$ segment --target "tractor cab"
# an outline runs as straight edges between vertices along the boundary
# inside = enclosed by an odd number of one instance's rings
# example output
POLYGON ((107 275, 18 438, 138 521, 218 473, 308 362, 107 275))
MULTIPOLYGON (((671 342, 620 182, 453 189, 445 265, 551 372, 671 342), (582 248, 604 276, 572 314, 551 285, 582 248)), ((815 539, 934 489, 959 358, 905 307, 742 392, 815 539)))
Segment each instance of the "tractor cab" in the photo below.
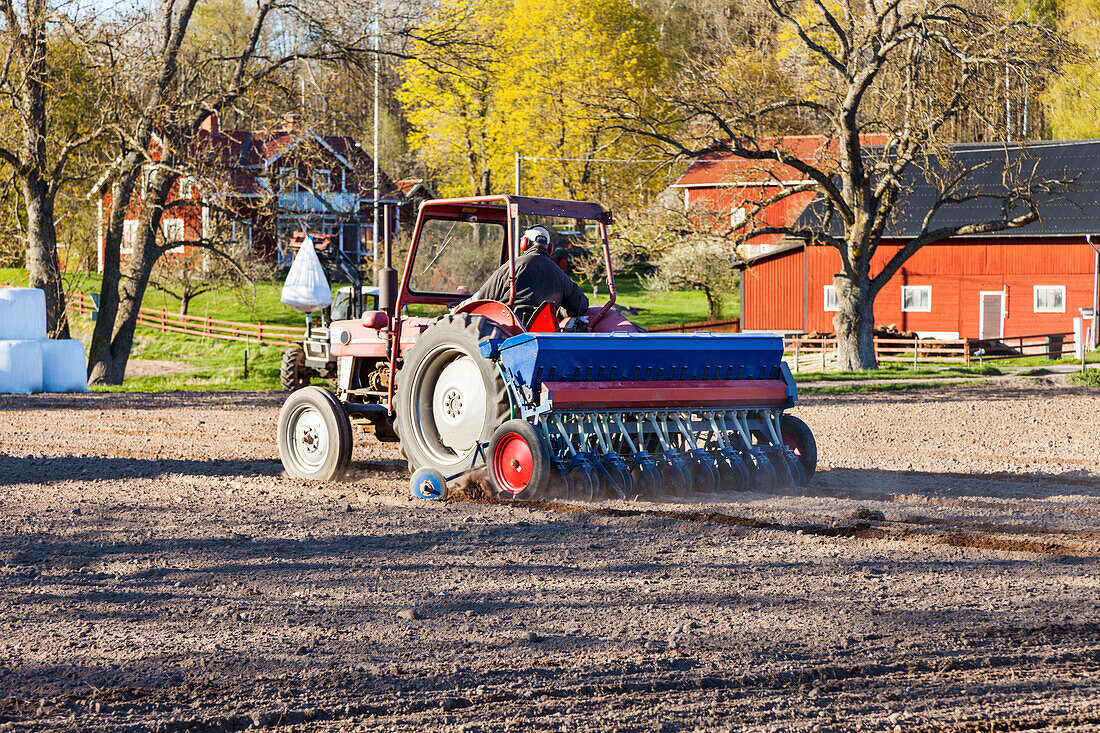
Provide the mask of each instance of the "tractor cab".
MULTIPOLYGON (((587 228, 593 229, 602 254, 609 295, 608 303, 588 319, 594 327, 608 314, 615 299, 614 275, 611 268, 607 229, 612 220, 611 213, 592 203, 512 196, 428 201, 421 206, 394 307, 413 305, 460 306, 463 311, 501 320, 511 329, 524 329, 534 321, 535 312, 518 312, 515 303, 515 263, 519 255, 520 232, 534 224, 549 225, 555 239, 573 242, 587 228), (462 304, 469 293, 478 289, 497 268, 506 264, 512 267, 510 296, 499 304, 462 304)), ((569 328, 576 329, 577 325, 540 307, 537 328, 546 331, 552 318, 556 329, 569 328)))

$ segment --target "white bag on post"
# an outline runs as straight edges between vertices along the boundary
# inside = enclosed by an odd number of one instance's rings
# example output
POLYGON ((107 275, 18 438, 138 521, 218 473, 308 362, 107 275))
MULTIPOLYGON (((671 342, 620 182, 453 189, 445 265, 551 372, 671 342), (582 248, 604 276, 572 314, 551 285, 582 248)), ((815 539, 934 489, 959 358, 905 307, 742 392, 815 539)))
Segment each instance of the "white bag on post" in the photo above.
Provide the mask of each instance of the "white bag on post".
POLYGON ((331 289, 322 266, 316 253, 312 238, 305 237, 299 250, 292 263, 281 293, 281 302, 299 312, 306 313, 316 311, 331 305, 331 289))

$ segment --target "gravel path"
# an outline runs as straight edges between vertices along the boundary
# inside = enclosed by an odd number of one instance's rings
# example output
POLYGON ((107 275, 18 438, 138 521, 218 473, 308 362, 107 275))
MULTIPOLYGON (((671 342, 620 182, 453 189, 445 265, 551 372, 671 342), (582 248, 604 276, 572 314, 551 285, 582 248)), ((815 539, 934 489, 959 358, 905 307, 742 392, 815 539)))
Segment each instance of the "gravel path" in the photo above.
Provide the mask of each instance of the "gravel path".
POLYGON ((1100 729, 1100 395, 1043 378, 935 390, 807 398, 795 411, 816 430, 822 466, 813 488, 799 496, 740 494, 717 502, 577 505, 411 504, 398 451, 360 435, 352 481, 324 485, 282 478, 272 434, 281 395, 261 393, 41 395, 0 399, 0 730, 451 730, 995 730, 1100 729))

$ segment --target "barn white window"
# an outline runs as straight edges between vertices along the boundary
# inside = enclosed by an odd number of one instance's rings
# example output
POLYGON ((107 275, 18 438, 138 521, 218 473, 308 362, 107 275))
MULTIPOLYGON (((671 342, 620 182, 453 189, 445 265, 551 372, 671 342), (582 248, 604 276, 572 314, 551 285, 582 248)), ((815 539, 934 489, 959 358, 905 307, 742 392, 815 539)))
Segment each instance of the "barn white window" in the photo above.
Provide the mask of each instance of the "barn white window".
POLYGON ((331 174, 329 170, 315 170, 312 174, 312 185, 315 193, 326 193, 331 191, 331 174))
POLYGON ((1039 313, 1065 313, 1065 286, 1038 285, 1034 287, 1034 312, 1039 313))
POLYGON ((179 198, 184 199, 193 199, 196 188, 196 183, 193 178, 184 177, 179 179, 179 198))
MULTIPOLYGON (((172 245, 176 243, 181 242, 185 239, 184 220, 180 218, 164 218, 162 221, 162 229, 166 245, 172 245)), ((183 245, 171 247, 165 252, 183 252, 183 245)))
POLYGON ((120 253, 132 253, 138 242, 140 221, 135 219, 126 219, 123 223, 123 234, 120 249, 120 253))
POLYGON ((746 219, 746 213, 744 207, 739 207, 731 210, 730 221, 730 228, 736 228, 742 225, 746 219))
POLYGON ((931 312, 931 286, 902 286, 902 312, 931 312))
POLYGON ((834 285, 824 285, 824 311, 832 311, 834 312, 839 310, 836 289, 834 285))

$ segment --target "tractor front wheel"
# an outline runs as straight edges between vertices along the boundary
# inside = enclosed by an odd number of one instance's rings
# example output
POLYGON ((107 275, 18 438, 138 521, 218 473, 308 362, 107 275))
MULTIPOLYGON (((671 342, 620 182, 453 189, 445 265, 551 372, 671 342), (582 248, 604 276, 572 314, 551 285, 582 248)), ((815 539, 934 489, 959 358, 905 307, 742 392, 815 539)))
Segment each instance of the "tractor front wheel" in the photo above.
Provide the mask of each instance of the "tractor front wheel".
POLYGON ((311 381, 310 369, 305 365, 305 353, 301 346, 294 346, 285 350, 282 355, 280 367, 280 383, 284 390, 291 392, 301 389, 310 385, 311 381))
POLYGON ((349 467, 352 449, 352 433, 347 415, 339 401, 329 392, 319 387, 310 386, 296 391, 286 400, 279 414, 278 427, 278 445, 281 461, 288 475, 295 478, 325 481, 341 479, 349 467))

